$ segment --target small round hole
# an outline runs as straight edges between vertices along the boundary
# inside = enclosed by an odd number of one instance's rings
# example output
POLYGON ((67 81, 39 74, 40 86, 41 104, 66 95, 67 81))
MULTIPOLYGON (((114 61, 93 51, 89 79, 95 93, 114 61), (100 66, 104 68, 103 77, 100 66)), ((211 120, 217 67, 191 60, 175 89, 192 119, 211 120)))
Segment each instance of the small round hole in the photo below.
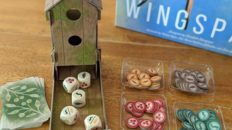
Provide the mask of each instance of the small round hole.
POLYGON ((68 41, 69 41, 70 44, 74 46, 75 46, 79 45, 82 41, 82 39, 78 36, 71 36, 68 41))
POLYGON ((77 9, 69 9, 66 14, 69 19, 72 20, 78 20, 80 18, 81 14, 79 10, 77 9))

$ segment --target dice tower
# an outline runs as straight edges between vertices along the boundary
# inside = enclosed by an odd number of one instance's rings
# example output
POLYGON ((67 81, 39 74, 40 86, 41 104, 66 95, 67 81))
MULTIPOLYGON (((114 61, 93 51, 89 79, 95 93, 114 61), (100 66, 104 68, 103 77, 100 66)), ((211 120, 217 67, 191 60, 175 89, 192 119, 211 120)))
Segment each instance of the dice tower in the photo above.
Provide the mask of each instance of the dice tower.
POLYGON ((98 21, 101 17, 101 11, 102 7, 101 0, 46 0, 46 5, 45 9, 47 17, 50 22, 52 38, 52 57, 54 72, 53 74, 54 78, 54 82, 52 102, 52 117, 50 121, 50 130, 58 130, 61 128, 65 130, 78 129, 84 129, 84 124, 83 122, 85 117, 90 114, 94 114, 98 115, 101 119, 103 123, 103 129, 107 129, 107 122, 105 113, 104 102, 103 90, 101 80, 101 68, 100 64, 101 56, 100 49, 98 49, 98 21), (60 113, 63 107, 71 104, 71 96, 65 92, 62 86, 62 82, 66 77, 71 76, 77 77, 78 72, 86 71, 90 73, 92 78, 92 83, 91 88, 85 89, 87 102, 84 108, 79 109, 82 116, 80 120, 76 125, 72 126, 68 126, 62 123, 59 118, 60 113))

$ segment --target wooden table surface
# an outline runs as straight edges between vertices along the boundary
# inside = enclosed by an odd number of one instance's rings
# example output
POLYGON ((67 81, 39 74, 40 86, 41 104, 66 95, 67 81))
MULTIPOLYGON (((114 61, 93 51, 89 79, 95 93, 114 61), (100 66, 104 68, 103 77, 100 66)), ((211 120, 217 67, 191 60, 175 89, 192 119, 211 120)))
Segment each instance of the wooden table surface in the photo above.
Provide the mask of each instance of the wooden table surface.
MULTIPOLYGON (((209 103, 222 106, 222 112, 224 115, 225 124, 229 130, 232 128, 232 121, 230 118, 232 115, 232 104, 232 57, 225 56, 195 48, 183 45, 169 41, 122 29, 114 26, 115 15, 115 0, 104 0, 103 5, 104 9, 102 13, 102 18, 99 24, 99 41, 102 52, 103 83, 108 123, 109 127, 113 130, 120 130, 120 98, 121 92, 120 73, 122 61, 124 57, 130 57, 157 60, 163 60, 167 65, 173 60, 191 62, 196 62, 208 64, 212 66, 214 70, 214 74, 216 90, 214 98, 209 96, 206 100, 199 98, 200 101, 204 102, 211 98, 214 101, 209 103)), ((0 84, 25 78, 31 76, 39 76, 45 78, 46 82, 46 96, 49 106, 51 105, 52 85, 52 66, 50 54, 51 54, 51 43, 50 28, 48 23, 45 18, 44 11, 44 0, 22 0, 18 1, 14 0, 0 0, 0 67, 0 84)), ((171 91, 166 83, 166 87, 164 91, 158 93, 164 94, 167 98, 170 113, 172 113, 173 103, 177 101, 191 102, 191 96, 181 93, 171 91)), ((47 121, 42 127, 33 129, 34 130, 48 130, 49 124, 47 121)), ((170 130, 174 130, 174 126, 172 124, 173 119, 170 119, 171 125, 170 130)), ((168 71, 166 68, 165 72, 167 75, 168 71)))

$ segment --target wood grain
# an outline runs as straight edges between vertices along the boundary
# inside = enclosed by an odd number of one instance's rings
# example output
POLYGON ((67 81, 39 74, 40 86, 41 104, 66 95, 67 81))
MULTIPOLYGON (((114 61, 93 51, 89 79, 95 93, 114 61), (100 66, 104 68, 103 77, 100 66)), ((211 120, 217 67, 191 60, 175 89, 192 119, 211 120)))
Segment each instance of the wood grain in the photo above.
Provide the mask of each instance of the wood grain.
MULTIPOLYGON (((166 75, 169 62, 173 60, 204 63, 209 64, 213 67, 216 90, 214 101, 210 104, 223 106, 222 108, 222 112, 224 116, 225 124, 229 130, 232 128, 232 109, 232 94, 232 77, 232 57, 225 56, 195 48, 158 38, 156 38, 139 33, 119 28, 114 26, 114 13, 115 1, 105 0, 103 2, 103 7, 102 18, 99 25, 99 45, 102 50, 102 54, 103 82, 107 115, 109 127, 113 130, 120 130, 120 99, 121 91, 120 74, 122 61, 124 57, 133 57, 145 59, 149 58, 153 60, 162 60, 166 62, 166 75)), ((31 76, 39 76, 45 78, 46 84, 46 97, 50 107, 51 102, 52 78, 52 64, 50 54, 52 49, 51 44, 50 30, 49 23, 45 21, 45 16, 43 12, 44 5, 44 1, 40 0, 32 0, 34 1, 22 0, 18 1, 12 0, 5 1, 1 0, 0 11, 0 73, 0 84, 25 78, 31 76)), ((167 98, 169 106, 169 110, 172 111, 173 102, 185 100, 191 101, 191 96, 176 92, 170 91, 166 85, 166 89, 162 92, 167 98)), ((49 126, 47 121, 42 127, 29 130, 48 130, 49 126)))

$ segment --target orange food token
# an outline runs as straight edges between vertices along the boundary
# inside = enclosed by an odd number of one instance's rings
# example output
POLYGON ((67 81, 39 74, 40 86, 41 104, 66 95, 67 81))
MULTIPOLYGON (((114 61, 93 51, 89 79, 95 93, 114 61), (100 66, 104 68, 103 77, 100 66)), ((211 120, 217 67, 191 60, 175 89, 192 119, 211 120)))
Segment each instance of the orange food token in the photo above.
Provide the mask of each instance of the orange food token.
POLYGON ((132 68, 131 73, 139 75, 141 72, 139 69, 133 69, 132 68))
POLYGON ((146 73, 140 73, 142 74, 138 74, 140 75, 138 76, 140 80, 143 79, 149 79, 151 77, 146 73))
POLYGON ((132 79, 137 79, 138 78, 136 74, 133 74, 131 73, 127 75, 127 79, 128 81, 132 79))
POLYGON ((154 69, 150 68, 145 71, 151 76, 159 75, 158 74, 158 72, 154 69))
POLYGON ((140 83, 138 79, 132 79, 128 81, 129 85, 131 86, 129 87, 137 87, 141 84, 140 83))
POLYGON ((152 84, 151 80, 149 79, 141 79, 140 82, 141 86, 147 88, 151 86, 152 84))
POLYGON ((162 78, 160 77, 162 76, 153 76, 155 77, 151 77, 151 81, 154 83, 160 82, 162 78))

